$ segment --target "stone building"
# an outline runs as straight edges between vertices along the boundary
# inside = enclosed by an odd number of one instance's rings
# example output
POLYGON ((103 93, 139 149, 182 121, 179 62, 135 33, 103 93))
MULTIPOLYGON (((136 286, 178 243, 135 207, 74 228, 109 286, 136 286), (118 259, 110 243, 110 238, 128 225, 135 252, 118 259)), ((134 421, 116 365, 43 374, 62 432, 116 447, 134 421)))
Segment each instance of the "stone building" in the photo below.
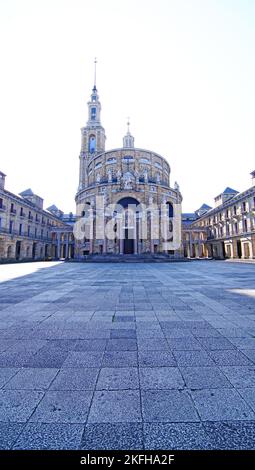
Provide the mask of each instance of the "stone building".
POLYGON ((43 210, 43 199, 37 195, 33 193, 31 189, 26 190, 17 195, 5 189, 5 174, 0 171, 0 261, 43 260, 64 257, 71 257, 74 251, 73 247, 74 241, 71 227, 67 222, 64 215, 61 211, 55 214, 51 207, 47 210, 43 210))
POLYGON ((170 187, 170 166, 165 158, 153 151, 134 147, 134 138, 131 134, 129 121, 126 135, 123 139, 123 147, 106 151, 105 146, 106 137, 105 130, 101 123, 101 106, 97 89, 95 83, 88 106, 88 118, 87 125, 81 129, 81 143, 79 179, 78 191, 76 195, 77 214, 78 218, 90 219, 89 233, 79 237, 75 245, 75 258, 83 258, 85 255, 99 253, 125 254, 160 253, 164 252, 174 257, 178 257, 182 254, 180 249, 172 250, 164 242, 161 231, 154 231, 155 226, 151 220, 156 210, 158 218, 163 220, 163 212, 157 209, 163 203, 166 208, 166 215, 170 228, 174 216, 175 206, 181 207, 182 196, 176 182, 174 188, 170 187), (106 237, 106 227, 111 220, 116 216, 116 237, 106 237), (149 219, 147 237, 141 237, 141 225, 145 212, 149 219), (99 219, 102 226, 101 237, 96 235, 97 230, 95 226, 99 219), (97 207, 97 200, 103 201, 101 212, 97 207), (130 205, 138 209, 133 211, 133 218, 129 213, 130 205), (107 215, 106 207, 112 206, 112 213, 107 215), (117 207, 123 209, 119 214, 117 207), (149 206, 156 208, 149 210, 149 206), (145 208, 141 213, 141 207, 145 208))
POLYGON ((219 259, 232 258, 250 259, 255 258, 255 171, 251 173, 252 179, 251 186, 246 190, 240 193, 237 191, 228 187, 219 195, 215 199, 215 207, 212 208, 204 203, 194 214, 183 214, 182 218, 183 228, 183 243, 184 255, 190 258, 202 258, 210 257, 219 259))

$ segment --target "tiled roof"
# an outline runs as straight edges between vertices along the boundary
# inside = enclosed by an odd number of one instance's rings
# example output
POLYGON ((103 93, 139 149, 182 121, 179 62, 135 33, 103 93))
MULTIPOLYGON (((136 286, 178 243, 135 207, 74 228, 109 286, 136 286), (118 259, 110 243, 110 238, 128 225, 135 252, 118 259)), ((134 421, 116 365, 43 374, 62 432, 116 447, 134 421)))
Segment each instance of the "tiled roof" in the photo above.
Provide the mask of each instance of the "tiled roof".
POLYGON ((32 188, 29 188, 19 193, 19 195, 24 197, 25 196, 33 196, 34 194, 32 190, 30 189, 32 188))

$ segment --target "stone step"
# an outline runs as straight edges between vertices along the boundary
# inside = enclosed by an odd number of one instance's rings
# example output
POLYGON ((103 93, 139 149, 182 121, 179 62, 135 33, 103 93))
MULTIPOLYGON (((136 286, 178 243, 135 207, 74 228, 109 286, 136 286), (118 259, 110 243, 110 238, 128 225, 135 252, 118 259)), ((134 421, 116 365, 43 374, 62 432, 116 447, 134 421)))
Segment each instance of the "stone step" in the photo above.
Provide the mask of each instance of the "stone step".
POLYGON ((191 260, 183 257, 174 257, 170 255, 162 253, 154 254, 147 254, 122 254, 124 255, 116 254, 96 254, 86 255, 81 259, 73 259, 67 261, 74 262, 84 262, 103 263, 107 262, 112 263, 135 263, 158 262, 156 263, 165 262, 186 262, 191 260))

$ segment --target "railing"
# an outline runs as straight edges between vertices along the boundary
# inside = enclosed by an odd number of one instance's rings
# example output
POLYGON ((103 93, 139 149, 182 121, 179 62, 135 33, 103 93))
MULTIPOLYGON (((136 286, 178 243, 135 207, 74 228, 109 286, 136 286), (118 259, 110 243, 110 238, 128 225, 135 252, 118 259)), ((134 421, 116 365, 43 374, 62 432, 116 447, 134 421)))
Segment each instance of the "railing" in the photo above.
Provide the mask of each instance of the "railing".
POLYGON ((14 215, 16 215, 16 211, 17 213, 16 209, 10 209, 10 213, 14 215))
POLYGON ((33 216, 31 214, 29 217, 28 215, 28 220, 31 221, 33 221, 33 216))
POLYGON ((6 210, 6 206, 2 204, 0 207, 0 211, 5 211, 6 210))
POLYGON ((1 228, 0 229, 0 233, 2 233, 7 234, 11 236, 15 236, 19 237, 32 239, 36 240, 52 242, 52 238, 50 237, 41 236, 30 233, 29 235, 25 230, 23 233, 19 233, 19 231, 18 230, 14 230, 10 231, 9 229, 3 227, 1 228))

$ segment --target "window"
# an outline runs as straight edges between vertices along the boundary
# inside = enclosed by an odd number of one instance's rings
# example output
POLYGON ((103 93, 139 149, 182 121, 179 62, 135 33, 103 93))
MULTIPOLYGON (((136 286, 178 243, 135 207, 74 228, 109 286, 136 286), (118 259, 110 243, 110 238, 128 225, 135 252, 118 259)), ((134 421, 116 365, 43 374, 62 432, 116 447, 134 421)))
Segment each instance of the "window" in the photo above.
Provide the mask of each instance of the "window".
POLYGON ((97 98, 96 95, 92 95, 92 101, 95 102, 97 98))
POLYGON ((2 223, 2 219, 0 217, 0 228, 1 230, 2 223))
POLYGON ((19 235, 22 235, 22 224, 19 224, 19 235))
POLYGON ((35 228, 35 238, 37 238, 37 228, 35 228))
POLYGON ((0 198, 0 208, 3 208, 3 200, 4 199, 0 198))
POLYGON ((235 234, 239 233, 238 232, 238 223, 235 223, 234 226, 235 234))
POLYGON ((89 153, 95 153, 96 147, 96 140, 95 135, 91 135, 89 138, 89 153))
POLYGON ((114 158, 108 158, 107 162, 105 163, 107 164, 111 164, 116 163, 116 159, 114 158))
POLYGON ((10 221, 9 226, 9 233, 11 234, 13 231, 13 221, 10 221))
POLYGON ((129 163, 134 161, 134 160, 133 156, 127 155, 123 157, 122 161, 125 163, 129 163))
POLYGON ((27 234, 29 238, 30 236, 30 232, 31 228, 32 227, 28 226, 27 234))
POLYGON ((14 205, 12 202, 11 205, 10 211, 11 213, 15 213, 14 205))
POLYGON ((243 211, 246 212, 246 202, 245 200, 242 204, 243 211))
POLYGON ((96 107, 92 107, 91 110, 91 120, 96 120, 96 107))
POLYGON ((20 209, 20 216, 23 216, 24 215, 23 208, 22 206, 20 209))
POLYGON ((41 238, 43 238, 43 229, 41 229, 41 238))
POLYGON ((244 223, 244 231, 247 232, 248 230, 247 225, 247 221, 245 218, 244 223))
POLYGON ((234 215, 238 214, 237 213, 237 209, 235 205, 233 208, 234 215))

